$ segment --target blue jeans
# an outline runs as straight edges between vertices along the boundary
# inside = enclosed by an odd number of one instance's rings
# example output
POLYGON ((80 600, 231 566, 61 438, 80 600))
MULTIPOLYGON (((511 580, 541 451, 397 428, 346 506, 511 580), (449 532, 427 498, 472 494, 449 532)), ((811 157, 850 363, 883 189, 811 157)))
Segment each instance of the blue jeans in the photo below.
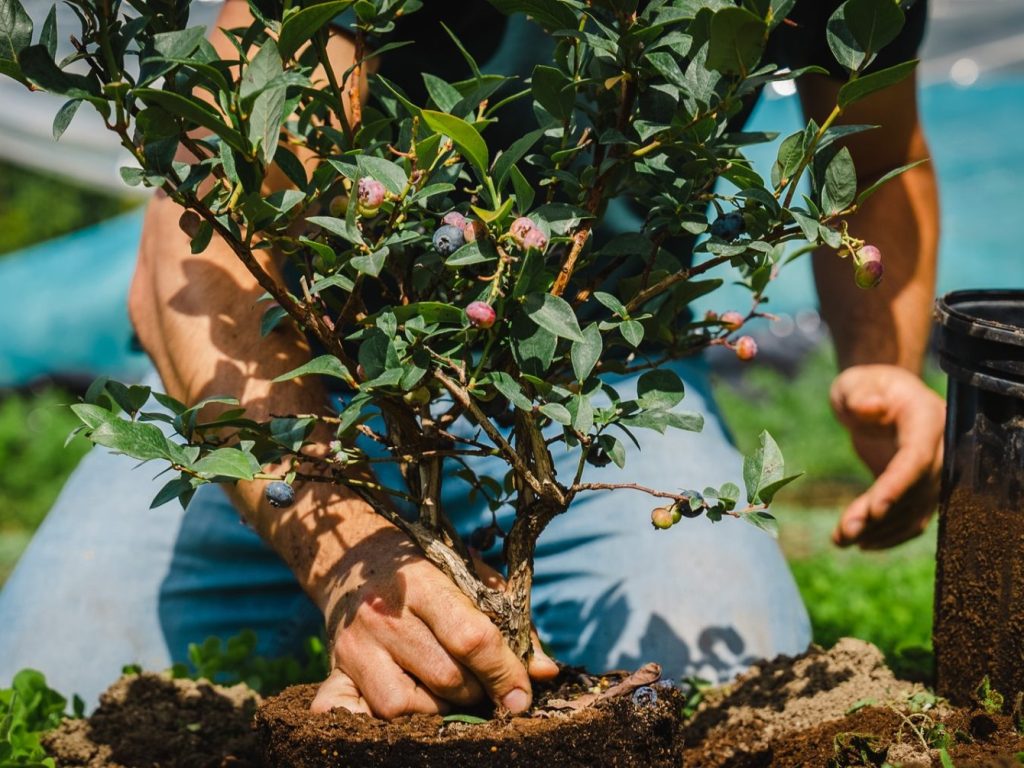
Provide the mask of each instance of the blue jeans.
MULTIPOLYGON (((58 690, 79 693, 91 703, 128 662, 159 670, 186 658, 188 644, 250 628, 258 632, 261 654, 296 654, 305 638, 320 631, 323 619, 280 559, 240 518, 219 486, 203 486, 185 511, 175 502, 151 511, 148 506, 166 477, 154 478, 159 468, 96 449, 77 468, 0 595, 0 685, 22 667, 40 668, 58 690)), ((632 491, 581 494, 569 513, 556 518, 542 537, 537 551, 533 614, 540 634, 558 659, 595 670, 629 667, 654 659, 673 677, 695 674, 723 682, 759 658, 804 651, 811 638, 807 614, 776 541, 751 525, 729 518, 715 525, 702 518, 683 521, 669 531, 655 531, 648 521, 654 499, 632 491)), ((704 362, 693 360, 673 364, 688 388, 683 407, 705 413, 704 433, 636 431, 642 451, 627 441, 627 468, 589 468, 587 480, 628 481, 665 489, 701 488, 740 478, 742 460, 730 442, 713 403, 704 362)), ((465 534, 491 518, 481 499, 470 499, 465 484, 451 477, 445 484, 445 510, 460 510, 456 523, 465 534)), ((474 468, 500 479, 505 470, 489 458, 474 468)), ((635 381, 630 376, 613 382, 624 398, 635 394, 635 381)), ((556 450, 559 472, 571 473, 575 459, 556 450)))

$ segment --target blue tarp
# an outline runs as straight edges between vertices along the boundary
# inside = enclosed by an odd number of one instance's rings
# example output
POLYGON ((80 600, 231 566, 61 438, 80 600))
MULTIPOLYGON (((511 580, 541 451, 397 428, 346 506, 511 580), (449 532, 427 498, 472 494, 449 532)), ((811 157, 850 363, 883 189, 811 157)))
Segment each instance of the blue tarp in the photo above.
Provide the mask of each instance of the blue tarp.
POLYGON ((7 256, 0 257, 0 284, 3 296, 0 309, 0 387, 20 386, 41 376, 55 374, 93 376, 105 373, 130 378, 144 368, 144 356, 130 351, 131 330, 127 315, 126 299, 141 230, 142 214, 138 211, 7 256))

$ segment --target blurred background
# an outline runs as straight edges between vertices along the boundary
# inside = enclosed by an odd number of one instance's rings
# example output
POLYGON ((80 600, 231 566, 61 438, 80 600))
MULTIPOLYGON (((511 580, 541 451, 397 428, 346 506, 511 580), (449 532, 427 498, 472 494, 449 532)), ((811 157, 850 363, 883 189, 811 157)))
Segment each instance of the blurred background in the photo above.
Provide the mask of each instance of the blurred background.
MULTIPOLYGON (((52 142, 50 123, 61 102, 0 80, 0 271, 0 312, 0 512, 0 585, 86 448, 84 441, 63 442, 76 422, 66 407, 97 374, 133 379, 145 369, 145 358, 132 348, 125 301, 141 225, 142 195, 123 186, 117 169, 126 161, 96 116, 83 109, 59 143, 52 142)), ((721 404, 742 448, 747 449, 762 427, 769 429, 783 448, 789 468, 807 472, 779 506, 783 544, 811 611, 817 641, 826 645, 847 633, 876 642, 904 672, 919 668, 930 643, 935 538, 934 525, 924 537, 888 553, 835 552, 827 538, 841 508, 867 485, 868 478, 830 412, 826 395, 835 368, 816 306, 808 262, 794 262, 771 292, 769 308, 779 319, 758 329, 759 344, 771 364, 742 368, 723 360, 716 366, 721 404)), ((1024 259, 1017 241, 1024 162, 1024 8, 1021 0, 932 0, 930 25, 919 69, 922 111, 941 185, 943 224, 939 292, 968 287, 1024 287, 1024 259)), ((748 129, 778 131, 783 137, 800 127, 799 106, 791 83, 778 83, 764 94, 748 129)), ((206 23, 217 14, 217 3, 195 2, 192 23, 206 23)), ((777 154, 771 144, 752 153, 764 172, 777 154)), ((50 3, 30 0, 25 5, 39 24, 50 3)), ((942 392, 943 378, 932 365, 926 378, 942 392)), ((716 293, 714 310, 730 309, 730 298, 716 293)), ((735 308, 746 305, 737 292, 735 308)))

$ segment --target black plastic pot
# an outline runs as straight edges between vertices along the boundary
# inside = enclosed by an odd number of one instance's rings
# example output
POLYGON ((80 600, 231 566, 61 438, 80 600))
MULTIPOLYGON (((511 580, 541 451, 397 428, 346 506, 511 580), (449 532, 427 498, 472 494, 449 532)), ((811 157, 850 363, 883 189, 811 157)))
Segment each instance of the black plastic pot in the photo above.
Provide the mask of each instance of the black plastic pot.
POLYGON ((937 301, 940 365, 949 377, 939 532, 934 637, 937 692, 959 704, 971 702, 984 677, 1012 704, 1015 694, 1024 690, 1024 291, 956 291, 937 301))

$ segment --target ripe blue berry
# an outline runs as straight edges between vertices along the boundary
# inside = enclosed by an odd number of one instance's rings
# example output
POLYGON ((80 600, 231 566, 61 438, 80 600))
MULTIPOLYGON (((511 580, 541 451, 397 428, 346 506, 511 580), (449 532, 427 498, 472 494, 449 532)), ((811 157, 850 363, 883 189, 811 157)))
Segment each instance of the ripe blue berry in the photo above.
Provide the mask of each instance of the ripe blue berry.
POLYGON ((742 214, 736 211, 720 215, 712 224, 710 228, 711 235, 730 241, 735 239, 745 230, 745 222, 742 214))
POLYGON ((452 254, 465 244, 465 237, 462 229, 453 225, 446 224, 438 228, 433 235, 433 245, 436 250, 441 256, 446 257, 452 254))
POLYGON ((266 486, 264 494, 267 501, 272 507, 279 508, 286 508, 292 505, 295 500, 295 493, 293 488, 285 482, 275 481, 266 486))

